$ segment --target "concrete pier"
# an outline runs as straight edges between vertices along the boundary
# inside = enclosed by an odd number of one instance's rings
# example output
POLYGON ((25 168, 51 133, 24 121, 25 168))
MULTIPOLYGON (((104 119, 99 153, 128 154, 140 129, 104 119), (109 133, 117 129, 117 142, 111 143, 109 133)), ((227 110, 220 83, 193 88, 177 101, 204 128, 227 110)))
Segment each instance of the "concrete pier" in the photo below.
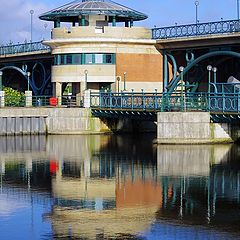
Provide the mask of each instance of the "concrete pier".
POLYGON ((157 143, 160 144, 205 144, 226 143, 230 143, 234 141, 232 137, 231 129, 231 125, 226 123, 224 124, 215 123, 211 123, 210 118, 210 113, 204 112, 162 112, 158 113, 157 122, 158 129, 157 136, 157 143))

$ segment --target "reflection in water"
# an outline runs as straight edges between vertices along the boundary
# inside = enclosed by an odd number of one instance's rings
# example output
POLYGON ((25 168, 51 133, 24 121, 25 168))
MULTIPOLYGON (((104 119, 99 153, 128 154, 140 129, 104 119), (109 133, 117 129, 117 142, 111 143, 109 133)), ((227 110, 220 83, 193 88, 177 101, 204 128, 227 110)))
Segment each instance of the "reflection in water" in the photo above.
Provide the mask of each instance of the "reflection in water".
POLYGON ((85 239, 205 239, 238 239, 240 232, 238 224, 240 219, 240 166, 239 161, 240 147, 235 145, 205 146, 152 146, 153 136, 148 135, 132 137, 126 136, 58 136, 12 137, 0 138, 0 173, 1 177, 0 212, 1 239, 13 239, 17 235, 22 239, 43 239, 62 238, 85 239), (20 227, 15 230, 10 229, 13 224, 20 227))

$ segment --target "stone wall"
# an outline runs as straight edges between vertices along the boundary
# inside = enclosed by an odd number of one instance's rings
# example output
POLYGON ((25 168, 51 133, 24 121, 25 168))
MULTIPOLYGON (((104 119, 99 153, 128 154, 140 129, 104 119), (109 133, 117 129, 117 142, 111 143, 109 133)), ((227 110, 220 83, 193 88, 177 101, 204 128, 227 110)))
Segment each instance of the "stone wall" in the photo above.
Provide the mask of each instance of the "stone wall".
POLYGON ((157 122, 158 126, 157 143, 162 144, 196 144, 219 143, 224 143, 233 142, 231 135, 231 126, 228 124, 210 123, 210 113, 204 112, 166 112, 164 113, 158 113, 158 118, 157 122))

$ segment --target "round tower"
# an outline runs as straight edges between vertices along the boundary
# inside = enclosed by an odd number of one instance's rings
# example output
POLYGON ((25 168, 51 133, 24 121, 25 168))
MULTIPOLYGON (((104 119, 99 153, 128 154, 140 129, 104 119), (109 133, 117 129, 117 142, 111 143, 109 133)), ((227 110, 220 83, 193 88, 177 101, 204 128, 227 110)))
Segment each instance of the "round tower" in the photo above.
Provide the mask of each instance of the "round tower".
POLYGON ((52 80, 54 87, 54 92, 55 96, 61 96, 63 91, 63 87, 70 83, 72 84, 74 96, 78 94, 82 95, 84 90, 88 89, 95 90, 130 91, 139 91, 142 89, 153 92, 157 88, 159 89, 162 76, 158 65, 162 66, 162 58, 159 52, 155 48, 155 42, 152 38, 151 30, 143 27, 135 27, 134 22, 146 19, 147 15, 108 0, 77 0, 48 12, 41 15, 39 19, 54 22, 54 27, 52 31, 52 39, 43 42, 47 45, 51 47, 54 58, 54 64, 52 67, 52 80), (60 26, 67 22, 70 23, 69 27, 60 26))

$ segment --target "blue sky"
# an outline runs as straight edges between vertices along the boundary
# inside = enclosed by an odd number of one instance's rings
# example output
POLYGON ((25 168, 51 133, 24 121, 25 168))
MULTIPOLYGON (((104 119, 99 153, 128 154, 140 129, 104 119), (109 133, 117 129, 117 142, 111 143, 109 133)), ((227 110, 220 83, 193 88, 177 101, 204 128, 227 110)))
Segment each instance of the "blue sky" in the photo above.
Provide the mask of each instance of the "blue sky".
MULTIPOLYGON (((72 1, 62 0, 52 0, 51 2, 48 0, 2 0, 0 12, 0 26, 1 30, 0 37, 0 44, 10 43, 8 42, 11 41, 15 43, 30 39, 30 9, 33 9, 35 12, 33 16, 34 27, 33 30, 33 41, 39 41, 44 38, 49 38, 52 25, 51 23, 47 23, 47 27, 44 27, 45 22, 39 20, 37 15, 72 1)), ((148 14, 149 18, 146 20, 137 24, 151 28, 155 25, 158 27, 167 26, 176 24, 185 24, 195 22, 195 9, 194 0, 135 0, 115 0, 119 3, 148 14)), ((216 21, 221 20, 222 17, 224 20, 237 18, 237 0, 199 0, 200 4, 198 10, 199 22, 216 21)))

